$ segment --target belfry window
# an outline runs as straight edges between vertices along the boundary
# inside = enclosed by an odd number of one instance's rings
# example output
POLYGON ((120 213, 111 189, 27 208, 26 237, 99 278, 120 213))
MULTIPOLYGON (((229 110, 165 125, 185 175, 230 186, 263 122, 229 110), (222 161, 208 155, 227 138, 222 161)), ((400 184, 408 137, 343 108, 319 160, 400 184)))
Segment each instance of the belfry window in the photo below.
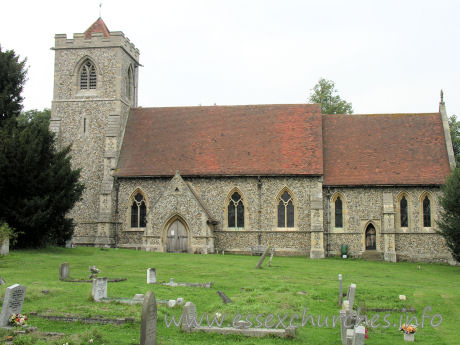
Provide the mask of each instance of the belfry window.
POLYGON ((86 60, 84 64, 82 66, 80 73, 80 90, 85 90, 96 89, 97 81, 96 70, 94 65, 90 60, 86 60))
POLYGON ((431 204, 430 200, 427 195, 426 195, 424 199, 423 200, 423 206, 422 204, 423 210, 423 226, 426 227, 431 227, 431 204))
POLYGON ((339 195, 335 201, 335 215, 334 213, 335 219, 335 227, 338 228, 342 228, 343 226, 343 214, 342 201, 339 195))
POLYGON ((241 196, 238 192, 234 192, 232 195, 228 204, 228 228, 244 228, 244 205, 241 196))
POLYGON ((144 197, 139 191, 135 196, 132 203, 131 210, 131 228, 142 228, 146 227, 146 206, 145 202, 144 197))
POLYGON ((278 228, 294 228, 294 207, 292 198, 290 194, 285 190, 281 196, 280 196, 278 204, 278 228))
POLYGON ((405 196, 403 196, 400 201, 400 226, 403 227, 408 227, 408 205, 407 200, 405 196))

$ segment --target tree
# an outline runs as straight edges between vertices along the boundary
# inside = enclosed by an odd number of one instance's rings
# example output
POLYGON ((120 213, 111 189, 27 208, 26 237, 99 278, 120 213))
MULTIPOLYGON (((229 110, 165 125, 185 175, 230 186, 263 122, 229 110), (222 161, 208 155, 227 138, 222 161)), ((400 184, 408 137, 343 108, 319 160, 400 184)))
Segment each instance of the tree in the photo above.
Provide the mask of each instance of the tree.
POLYGON ((460 121, 457 121, 456 115, 452 115, 449 119, 450 132, 453 148, 454 153, 457 167, 460 167, 460 121))
POLYGON ((446 241, 447 245, 456 261, 460 263, 460 167, 455 168, 442 188, 442 193, 439 200, 442 207, 440 220, 438 221, 439 231, 446 241))
POLYGON ((21 93, 26 77, 25 59, 21 63, 13 51, 0 52, 0 197, 0 224, 6 224, 17 231, 18 247, 35 247, 50 244, 62 244, 71 237, 73 230, 73 219, 66 218, 66 214, 81 197, 84 187, 78 180, 80 175, 80 170, 72 170, 69 157, 70 147, 58 152, 54 144, 54 136, 49 130, 50 110, 39 111, 35 110, 20 114, 22 100, 21 93))
POLYGON ((6 119, 18 116, 22 109, 22 101, 23 99, 21 95, 26 78, 27 70, 25 66, 26 62, 26 59, 20 61, 18 56, 16 56, 13 50, 8 50, 3 52, 0 45, 0 126, 2 126, 6 119))
POLYGON ((50 244, 64 244, 66 239, 70 239, 73 232, 73 220, 64 216, 80 198, 84 188, 82 184, 78 182, 80 170, 72 170, 69 156, 70 146, 59 152, 55 151, 54 136, 49 130, 49 109, 42 112, 36 110, 21 115, 14 121, 8 121, 0 130, 0 196, 0 218, 19 231, 18 242, 18 247, 35 247, 50 244))
POLYGON ((336 94, 335 83, 332 81, 321 78, 318 82, 313 88, 310 93, 308 101, 311 103, 321 103, 321 110, 323 114, 353 114, 352 104, 345 101, 341 99, 339 95, 336 94))

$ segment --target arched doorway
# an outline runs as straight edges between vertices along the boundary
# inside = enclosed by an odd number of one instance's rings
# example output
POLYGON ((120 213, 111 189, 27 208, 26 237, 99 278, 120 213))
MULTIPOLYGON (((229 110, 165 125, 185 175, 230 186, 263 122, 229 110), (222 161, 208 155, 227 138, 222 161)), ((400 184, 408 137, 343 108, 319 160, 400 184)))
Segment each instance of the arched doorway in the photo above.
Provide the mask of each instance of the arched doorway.
POLYGON ((376 231, 374 226, 372 225, 374 224, 369 224, 366 229, 365 234, 365 246, 366 250, 375 250, 376 248, 376 231))
POLYGON ((167 234, 166 252, 173 252, 177 253, 188 252, 188 238, 187 231, 183 223, 179 219, 175 219, 171 224, 168 229, 167 234))

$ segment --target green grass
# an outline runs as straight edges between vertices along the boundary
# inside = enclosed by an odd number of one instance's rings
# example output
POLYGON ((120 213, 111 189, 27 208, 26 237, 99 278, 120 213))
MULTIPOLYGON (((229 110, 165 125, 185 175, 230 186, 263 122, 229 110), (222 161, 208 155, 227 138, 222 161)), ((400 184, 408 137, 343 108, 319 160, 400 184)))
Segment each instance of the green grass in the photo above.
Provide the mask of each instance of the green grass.
MULTIPOLYGON (((329 317, 329 327, 314 327, 310 324, 297 329, 296 339, 253 338, 181 332, 177 327, 165 327, 164 316, 180 316, 181 306, 170 309, 164 306, 158 308, 157 344, 274 344, 340 344, 340 326, 332 327, 332 315, 338 315, 338 272, 343 274, 345 291, 351 282, 357 284, 356 305, 372 308, 415 308, 419 320, 425 306, 430 306, 444 318, 442 324, 436 328, 430 327, 430 321, 425 321, 425 327, 418 330, 415 337, 418 344, 458 344, 460 313, 460 268, 436 264, 421 264, 420 271, 415 263, 390 263, 335 259, 311 260, 304 257, 274 257, 271 268, 254 269, 259 257, 228 255, 201 255, 152 253, 118 249, 102 250, 94 248, 50 248, 41 250, 13 251, 8 256, 0 257, 0 274, 8 283, 0 287, 0 296, 4 295, 7 286, 17 283, 28 286, 22 313, 38 312, 42 314, 57 315, 73 314, 81 316, 134 317, 135 323, 120 325, 92 325, 51 321, 31 316, 29 323, 44 332, 61 332, 70 335, 57 341, 31 340, 16 338, 15 344, 84 344, 92 337, 95 344, 139 344, 141 305, 95 303, 90 300, 91 284, 58 281, 58 265, 63 262, 70 262, 70 278, 88 278, 88 265, 95 265, 102 270, 100 276, 112 278, 127 278, 126 282, 108 283, 108 297, 132 298, 135 294, 153 290, 157 299, 174 299, 181 297, 196 304, 198 313, 225 313, 229 322, 237 314, 288 314, 289 318, 296 313, 302 317, 303 307, 315 316, 329 317), (149 266, 157 268, 157 280, 168 281, 172 277, 178 282, 215 282, 211 289, 188 287, 172 287, 146 284, 146 270, 149 266), (220 289, 233 300, 233 304, 224 305, 217 293, 220 289), (399 301, 399 294, 407 295, 407 301, 399 301), (305 291, 306 295, 298 295, 298 291, 305 291), (46 289, 50 294, 41 293, 46 289)), ((402 333, 393 325, 386 329, 370 329, 367 344, 404 344, 402 333)), ((399 313, 393 313, 388 320, 399 325, 399 313)), ((0 343, 4 336, 0 334, 0 343)))

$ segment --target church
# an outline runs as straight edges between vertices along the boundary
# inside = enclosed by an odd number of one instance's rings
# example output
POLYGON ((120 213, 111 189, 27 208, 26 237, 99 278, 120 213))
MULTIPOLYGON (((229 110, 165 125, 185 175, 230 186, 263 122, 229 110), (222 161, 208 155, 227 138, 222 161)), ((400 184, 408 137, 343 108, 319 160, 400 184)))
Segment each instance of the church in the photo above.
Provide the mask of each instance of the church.
POLYGON ((74 219, 75 229, 72 241, 76 246, 95 246, 139 249, 147 251, 209 254, 217 252, 252 254, 270 243, 278 255, 301 255, 316 259, 340 254, 342 244, 347 245, 351 257, 375 257, 386 261, 415 260, 446 262, 452 258, 443 239, 435 230, 440 210, 438 199, 440 188, 455 165, 445 106, 442 98, 437 113, 339 115, 322 114, 320 104, 285 104, 222 106, 167 107, 147 108, 137 106, 139 64, 139 51, 121 31, 109 31, 101 17, 83 33, 75 33, 71 39, 64 34, 55 35, 55 59, 54 88, 50 129, 54 132, 58 149, 71 144, 72 166, 81 169, 81 180, 86 186, 82 199, 68 215, 74 219))

